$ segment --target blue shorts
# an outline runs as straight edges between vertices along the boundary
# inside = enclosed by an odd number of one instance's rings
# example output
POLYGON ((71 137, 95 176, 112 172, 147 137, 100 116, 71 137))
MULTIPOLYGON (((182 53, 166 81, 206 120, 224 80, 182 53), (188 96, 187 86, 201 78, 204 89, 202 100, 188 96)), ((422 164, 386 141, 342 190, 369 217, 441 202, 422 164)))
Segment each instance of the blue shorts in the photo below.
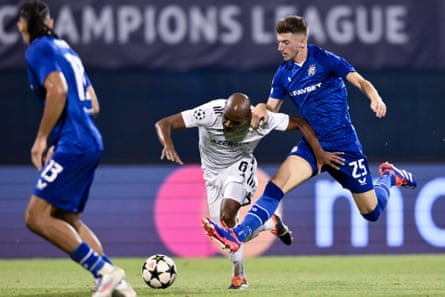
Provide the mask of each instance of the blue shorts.
POLYGON ((69 212, 78 213, 83 211, 88 199, 90 188, 94 178, 94 174, 102 155, 102 151, 97 151, 93 152, 87 152, 84 154, 68 154, 56 152, 51 159, 45 165, 41 171, 37 182, 34 189, 33 194, 45 200, 55 207, 69 212))
MULTIPOLYGON (((345 166, 340 166, 339 171, 329 166, 323 166, 322 171, 326 171, 337 181, 342 185, 342 187, 351 191, 351 193, 363 193, 373 189, 373 180, 369 168, 367 157, 360 151, 353 152, 349 151, 343 151, 344 155, 341 156, 345 159, 345 166)), ((299 142, 297 147, 293 149, 288 155, 296 155, 301 157, 307 161, 311 165, 313 172, 313 177, 317 172, 317 166, 315 157, 312 150, 306 142, 303 140, 299 142)), ((342 151, 340 148, 338 151, 342 151)))

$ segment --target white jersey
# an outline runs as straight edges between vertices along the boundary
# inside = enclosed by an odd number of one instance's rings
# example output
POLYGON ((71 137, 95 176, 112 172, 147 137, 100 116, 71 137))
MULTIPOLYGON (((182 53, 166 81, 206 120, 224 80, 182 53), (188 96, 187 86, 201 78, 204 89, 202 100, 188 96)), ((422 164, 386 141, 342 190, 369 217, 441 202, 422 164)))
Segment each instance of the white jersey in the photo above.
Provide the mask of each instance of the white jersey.
POLYGON ((201 161, 201 166, 204 172, 204 178, 208 180, 233 164, 244 158, 249 158, 256 163, 254 159, 253 151, 262 138, 274 130, 284 131, 288 128, 289 118, 288 114, 268 112, 269 119, 267 125, 263 125, 256 129, 250 128, 247 134, 240 142, 235 143, 226 140, 223 130, 223 112, 227 99, 216 99, 181 113, 187 128, 199 127, 199 146, 201 161))

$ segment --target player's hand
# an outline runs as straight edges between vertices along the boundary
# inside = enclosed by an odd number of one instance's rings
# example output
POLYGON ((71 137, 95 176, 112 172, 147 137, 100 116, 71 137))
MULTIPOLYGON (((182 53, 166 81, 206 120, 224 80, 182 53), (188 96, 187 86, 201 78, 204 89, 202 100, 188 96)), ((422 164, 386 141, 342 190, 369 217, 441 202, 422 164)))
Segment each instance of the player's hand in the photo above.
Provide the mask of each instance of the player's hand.
POLYGON ((44 164, 45 164, 51 159, 54 154, 55 147, 53 146, 55 145, 53 145, 49 147, 44 157, 44 164))
POLYGON ((337 170, 339 170, 339 166, 344 166, 345 164, 345 159, 341 156, 345 153, 343 152, 328 152, 324 150, 316 154, 317 164, 317 175, 321 173, 322 166, 326 165, 331 167, 337 170))
POLYGON ((40 171, 42 169, 44 162, 44 158, 47 146, 47 142, 46 139, 42 138, 36 138, 34 143, 31 149, 31 159, 33 164, 36 169, 40 171))
POLYGON ((162 151, 160 159, 162 160, 165 158, 168 160, 179 164, 182 165, 184 164, 174 148, 168 147, 164 147, 162 151))
POLYGON ((386 105, 380 97, 379 98, 371 101, 370 107, 373 112, 375 112, 377 118, 383 118, 386 114, 387 109, 386 105))
POLYGON ((251 126, 254 128, 258 128, 259 125, 267 124, 268 120, 268 116, 266 104, 264 103, 259 103, 253 108, 252 113, 251 126))

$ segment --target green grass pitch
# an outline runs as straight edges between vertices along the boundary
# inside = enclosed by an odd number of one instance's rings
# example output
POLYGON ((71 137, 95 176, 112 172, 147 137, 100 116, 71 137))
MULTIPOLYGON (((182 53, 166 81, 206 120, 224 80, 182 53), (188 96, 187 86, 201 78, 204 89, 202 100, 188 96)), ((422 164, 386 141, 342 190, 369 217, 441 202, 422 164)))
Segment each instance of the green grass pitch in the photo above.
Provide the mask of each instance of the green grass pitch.
MULTIPOLYGON (((178 268, 178 276, 175 283, 170 288, 156 290, 150 288, 143 282, 140 273, 144 258, 115 258, 113 262, 127 271, 127 278, 137 292, 139 297, 166 296, 199 297, 204 296, 281 297, 292 296, 303 297, 310 296, 373 297, 404 296, 408 297, 419 296, 429 297, 438 296, 445 296, 445 255, 389 255, 387 256, 304 256, 282 257, 263 257, 249 258, 245 260, 245 268, 250 286, 247 290, 239 291, 227 290, 231 275, 231 265, 228 259, 221 257, 198 259, 174 258, 178 268)), ((70 297, 91 296, 92 280, 90 274, 68 259, 21 259, 19 260, 0 260, 0 295, 10 297, 70 297)))

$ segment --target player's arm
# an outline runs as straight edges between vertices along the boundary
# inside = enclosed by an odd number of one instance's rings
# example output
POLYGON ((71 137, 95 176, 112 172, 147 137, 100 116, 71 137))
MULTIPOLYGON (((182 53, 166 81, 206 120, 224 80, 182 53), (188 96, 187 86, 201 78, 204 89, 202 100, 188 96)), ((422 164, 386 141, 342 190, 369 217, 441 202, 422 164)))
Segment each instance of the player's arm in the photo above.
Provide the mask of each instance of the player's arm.
POLYGON ((346 76, 346 80, 356 87, 364 94, 369 98, 370 102, 370 107, 372 111, 374 111, 377 117, 381 118, 385 116, 387 110, 386 105, 380 96, 378 92, 371 82, 363 78, 359 73, 355 72, 351 72, 346 76))
POLYGON ((46 78, 43 85, 46 91, 46 96, 43 114, 41 120, 34 143, 31 149, 31 157, 33 165, 39 170, 42 168, 44 157, 47 147, 47 140, 51 132, 61 115, 65 107, 68 87, 63 73, 59 72, 51 72, 46 78))
POLYGON ((100 111, 100 107, 98 99, 94 89, 91 84, 87 89, 88 98, 91 98, 92 108, 92 115, 95 117, 97 117, 100 111))
POLYGON ((171 131, 174 130, 182 129, 186 128, 185 123, 183 117, 181 113, 178 113, 173 115, 166 117, 160 120, 155 123, 155 127, 158 138, 160 142, 163 146, 163 148, 160 159, 162 160, 165 158, 173 162, 183 165, 183 162, 175 150, 173 142, 171 136, 171 131))
POLYGON ((289 116, 289 122, 287 130, 299 130, 310 146, 313 151, 317 161, 317 174, 321 173, 321 168, 324 164, 332 167, 338 170, 340 168, 337 166, 343 166, 345 160, 341 156, 344 152, 327 152, 322 148, 314 130, 310 125, 304 118, 295 116, 289 116))
POLYGON ((268 117, 267 110, 274 112, 278 112, 280 109, 282 104, 282 100, 269 97, 266 103, 260 103, 256 105, 252 111, 252 116, 251 125, 252 127, 257 128, 260 124, 261 121, 265 125, 268 121, 268 117))

